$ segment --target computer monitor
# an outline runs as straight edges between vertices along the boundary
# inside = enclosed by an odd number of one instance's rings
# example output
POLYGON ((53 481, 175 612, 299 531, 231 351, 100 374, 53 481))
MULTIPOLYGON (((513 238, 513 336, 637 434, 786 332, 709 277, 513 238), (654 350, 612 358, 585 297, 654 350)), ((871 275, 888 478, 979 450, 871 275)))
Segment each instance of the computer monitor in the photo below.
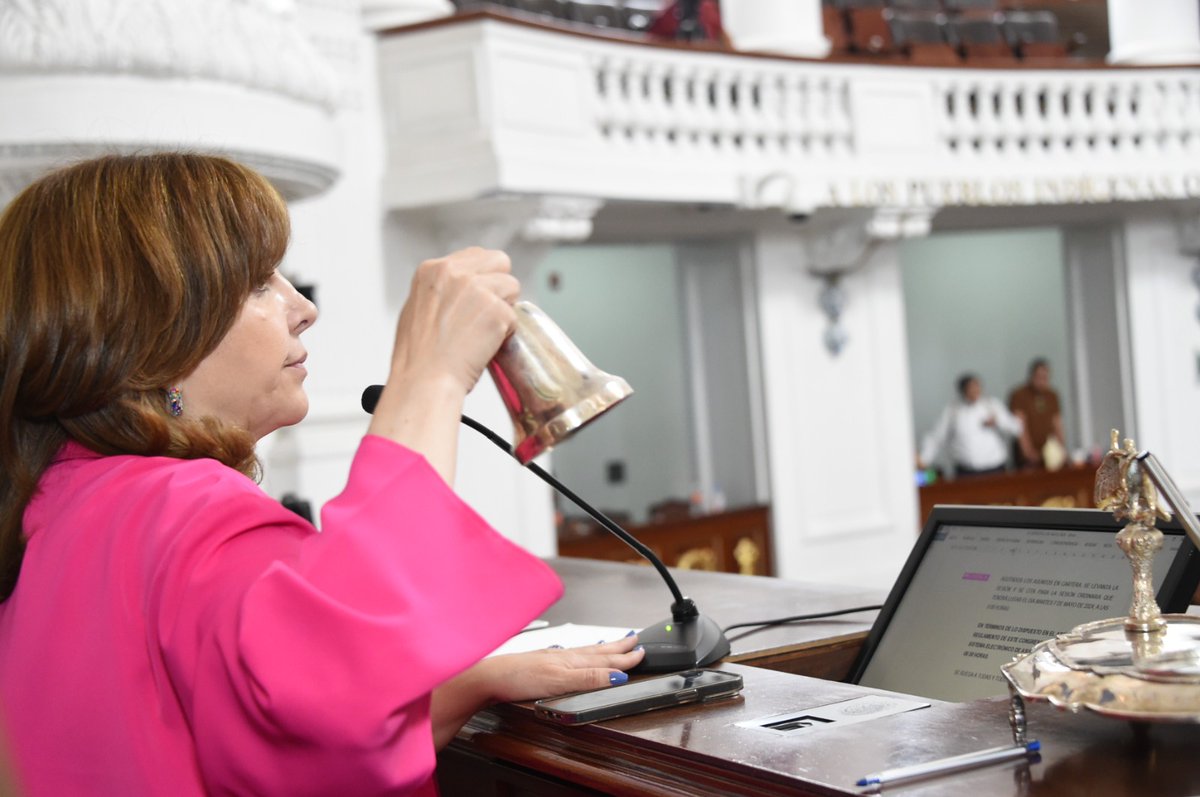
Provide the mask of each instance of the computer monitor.
MULTIPOLYGON (((1007 694, 1000 666, 1038 643, 1085 622, 1128 615, 1132 599, 1132 569, 1114 539, 1121 527, 1108 512, 1099 510, 1010 507, 938 506, 933 511, 869 634, 849 678, 853 683, 952 702, 1007 694)), ((1200 557, 1177 522, 1158 524, 1165 541, 1154 563, 1154 583, 1160 608, 1166 613, 1185 611, 1200 579, 1200 557)))

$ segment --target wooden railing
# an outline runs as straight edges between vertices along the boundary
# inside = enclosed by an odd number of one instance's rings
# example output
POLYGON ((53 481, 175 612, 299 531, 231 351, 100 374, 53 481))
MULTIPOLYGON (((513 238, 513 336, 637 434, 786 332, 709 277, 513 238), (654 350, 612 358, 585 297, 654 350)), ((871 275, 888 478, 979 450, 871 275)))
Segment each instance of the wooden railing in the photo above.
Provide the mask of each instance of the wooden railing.
MULTIPOLYGON (((774 575, 768 506, 753 506, 723 512, 627 527, 630 532, 660 557, 669 567, 758 575, 774 575)), ((589 533, 559 534, 559 556, 610 560, 642 564, 644 560, 617 538, 595 525, 589 533)))
POLYGON ((943 480, 919 488, 920 519, 923 524, 936 504, 1001 505, 1085 508, 1094 507, 1095 466, 1067 466, 1057 472, 1038 469, 1019 470, 997 475, 967 476, 950 480, 943 480))

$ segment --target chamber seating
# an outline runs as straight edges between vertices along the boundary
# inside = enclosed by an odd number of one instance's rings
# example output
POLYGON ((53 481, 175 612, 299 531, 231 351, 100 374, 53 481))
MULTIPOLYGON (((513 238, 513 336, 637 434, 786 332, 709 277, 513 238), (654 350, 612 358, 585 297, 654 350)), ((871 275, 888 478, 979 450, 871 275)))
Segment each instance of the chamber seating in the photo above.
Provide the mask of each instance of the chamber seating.
POLYGON ((1004 14, 1003 29, 1008 44, 1018 56, 1025 59, 1048 58, 1058 58, 1068 55, 1068 49, 1061 36, 1057 15, 1048 11, 1011 11, 1004 14))
POLYGON ((830 52, 835 55, 847 53, 850 48, 850 39, 845 18, 840 8, 836 6, 834 0, 823 0, 822 7, 823 30, 830 43, 830 52))
MULTIPOLYGON (((1069 55, 1056 15, 1051 11, 1006 10, 997 0, 822 0, 824 31, 831 44, 831 55, 899 60, 930 65, 949 66, 1032 59, 1060 58, 1069 55)), ((547 20, 562 20, 591 27, 645 33, 670 0, 453 0, 460 10, 502 9, 547 20)))
POLYGON ((887 9, 885 13, 894 48, 915 63, 945 66, 961 65, 960 55, 946 38, 946 17, 938 11, 887 9))
POLYGON ((512 0, 511 6, 518 10, 554 19, 568 19, 567 3, 562 0, 512 0))
POLYGON ((848 33, 850 50, 857 53, 875 55, 887 55, 892 53, 894 48, 890 29, 884 13, 887 9, 886 0, 835 0, 835 5, 843 15, 848 33))
POLYGON ((947 37, 951 44, 955 46, 968 62, 980 63, 1001 61, 1010 62, 1015 58, 1013 51, 1006 40, 1002 26, 1003 16, 999 14, 983 15, 969 14, 949 19, 947 23, 947 37))
POLYGON ((615 0, 566 0, 566 10, 568 18, 577 22, 603 28, 617 28, 624 27, 620 5, 615 0))
POLYGON ((624 0, 620 4, 620 8, 623 28, 633 31, 645 31, 649 28, 655 17, 666 5, 665 0, 624 0))
POLYGON ((989 18, 1000 9, 996 0, 942 0, 943 9, 948 13, 965 17, 976 17, 989 18))
POLYGON ((454 0, 456 8, 461 11, 488 10, 511 10, 523 14, 533 15, 542 19, 559 20, 565 20, 569 19, 567 0, 454 0))
POLYGON ((943 11, 942 0, 889 0, 888 5, 892 10, 900 12, 928 12, 936 14, 943 11))

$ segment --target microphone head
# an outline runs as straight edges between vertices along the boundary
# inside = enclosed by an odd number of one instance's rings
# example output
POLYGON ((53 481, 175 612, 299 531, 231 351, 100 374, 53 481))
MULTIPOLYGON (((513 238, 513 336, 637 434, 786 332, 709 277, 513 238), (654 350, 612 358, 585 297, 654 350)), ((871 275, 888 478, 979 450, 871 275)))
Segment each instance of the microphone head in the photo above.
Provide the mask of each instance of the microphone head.
POLYGON ((383 385, 369 385, 363 392, 361 399, 361 404, 364 410, 369 414, 373 413, 381 395, 383 389, 383 385))

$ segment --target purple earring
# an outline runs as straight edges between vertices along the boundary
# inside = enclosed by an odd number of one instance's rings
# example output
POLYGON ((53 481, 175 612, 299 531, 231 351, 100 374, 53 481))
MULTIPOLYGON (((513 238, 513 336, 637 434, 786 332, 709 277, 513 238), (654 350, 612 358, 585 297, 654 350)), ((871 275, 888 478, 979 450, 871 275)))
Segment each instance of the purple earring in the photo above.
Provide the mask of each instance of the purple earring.
POLYGON ((178 417, 182 415, 183 411, 183 404, 182 391, 180 387, 176 386, 167 389, 166 394, 168 410, 173 417, 178 417))

